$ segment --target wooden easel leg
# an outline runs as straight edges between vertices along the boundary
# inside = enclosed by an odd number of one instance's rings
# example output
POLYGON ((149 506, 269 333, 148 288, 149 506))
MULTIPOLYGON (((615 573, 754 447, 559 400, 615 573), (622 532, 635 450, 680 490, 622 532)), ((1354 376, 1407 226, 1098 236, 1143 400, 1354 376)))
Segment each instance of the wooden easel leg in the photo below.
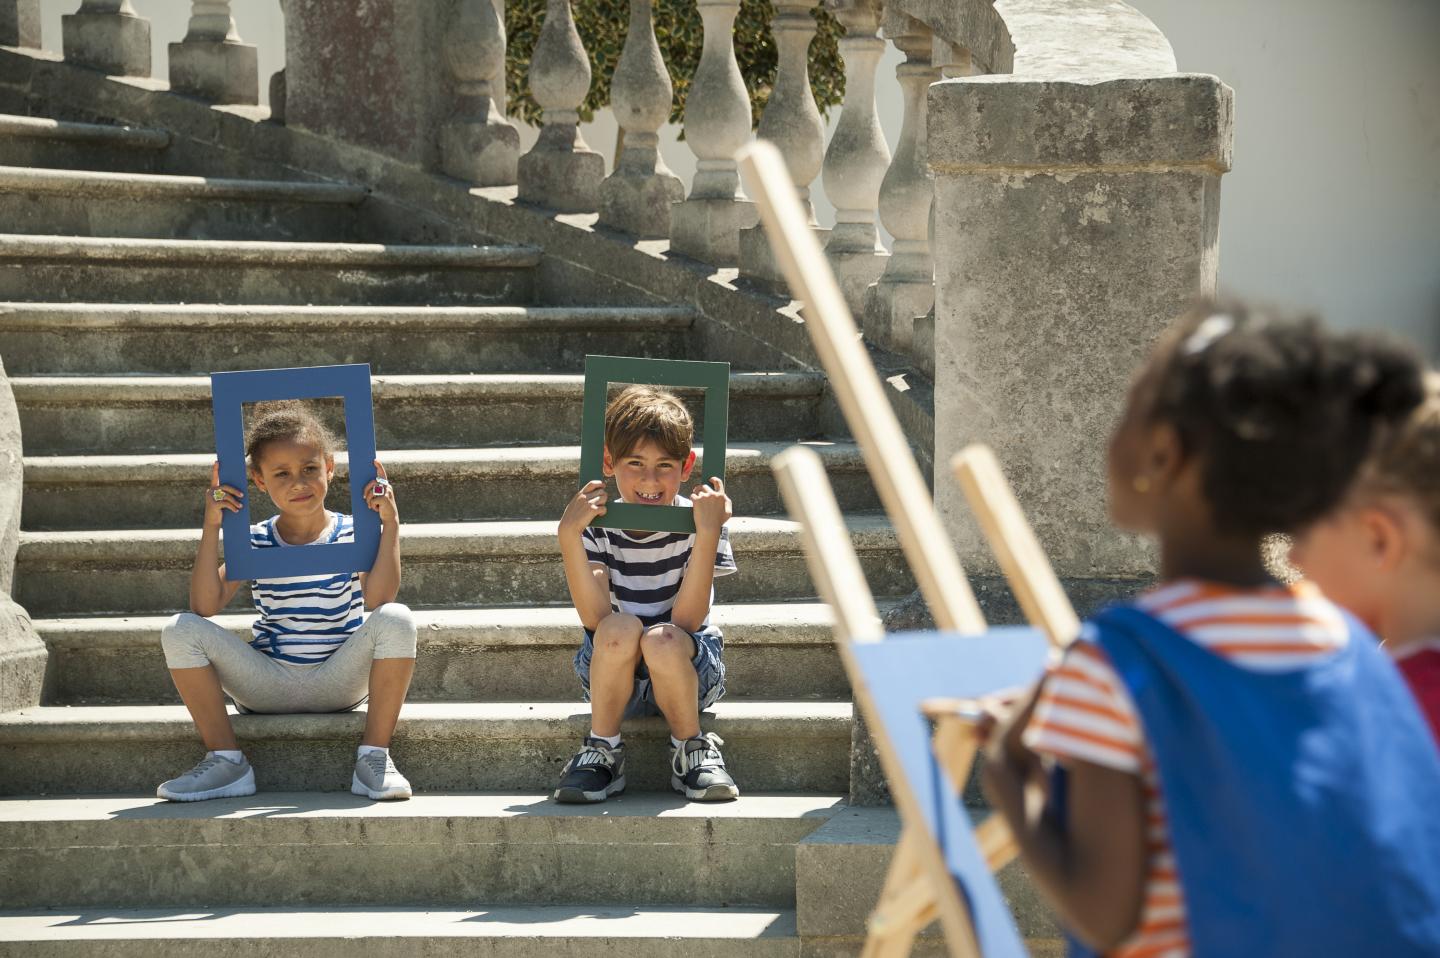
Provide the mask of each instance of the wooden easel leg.
POLYGON ((877 906, 870 916, 866 941, 862 954, 866 958, 902 958, 910 954, 915 936, 935 917, 935 901, 926 874, 918 855, 918 843, 924 840, 907 828, 902 832, 877 906))

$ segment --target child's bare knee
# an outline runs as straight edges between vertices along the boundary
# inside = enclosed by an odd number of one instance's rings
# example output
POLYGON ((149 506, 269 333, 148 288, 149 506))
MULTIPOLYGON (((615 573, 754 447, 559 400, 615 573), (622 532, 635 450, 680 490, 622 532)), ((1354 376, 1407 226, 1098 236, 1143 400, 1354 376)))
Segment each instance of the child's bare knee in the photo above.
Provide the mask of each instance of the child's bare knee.
POLYGON ((641 635, 644 630, 642 623, 636 616, 625 613, 612 613, 600 621, 595 630, 593 643, 596 651, 611 654, 627 654, 633 656, 639 654, 641 635))
POLYGON ((640 639, 641 652, 647 662, 688 662, 694 657, 694 644, 689 633, 679 627, 666 623, 646 629, 640 639))

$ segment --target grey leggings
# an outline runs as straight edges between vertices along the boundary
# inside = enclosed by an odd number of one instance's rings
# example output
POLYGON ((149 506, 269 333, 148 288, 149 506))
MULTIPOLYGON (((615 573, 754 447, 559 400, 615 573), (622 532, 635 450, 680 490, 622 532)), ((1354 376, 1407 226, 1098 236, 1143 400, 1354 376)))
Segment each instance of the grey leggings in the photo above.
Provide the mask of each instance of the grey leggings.
POLYGON ((374 659, 416 658, 416 628, 410 609, 399 603, 386 603, 369 614, 365 622, 326 660, 317 664, 298 664, 278 660, 253 649, 250 642, 201 616, 187 612, 173 617, 162 630, 161 640, 168 668, 180 669, 214 666, 224 691, 245 711, 265 713, 330 712, 353 709, 367 698, 371 664, 374 659))

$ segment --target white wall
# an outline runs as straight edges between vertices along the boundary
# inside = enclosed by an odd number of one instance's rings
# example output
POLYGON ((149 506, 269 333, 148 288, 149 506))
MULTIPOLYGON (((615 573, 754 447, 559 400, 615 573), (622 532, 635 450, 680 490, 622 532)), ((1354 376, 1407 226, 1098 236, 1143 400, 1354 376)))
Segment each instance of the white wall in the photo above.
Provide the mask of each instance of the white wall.
POLYGON ((1354 327, 1382 327, 1404 332, 1440 359, 1440 4, 1432 0, 1212 0, 1128 0, 1152 19, 1171 40, 1181 70, 1217 74, 1237 92, 1234 168, 1222 185, 1220 278, 1232 292, 1318 308, 1333 323, 1354 327))
MULTIPOLYGON (((1217 0, 1129 0, 1167 33, 1182 70, 1217 74, 1236 90, 1235 169, 1224 178, 1221 225, 1221 281, 1232 292, 1317 308, 1339 325, 1398 329, 1419 341, 1431 355, 1440 359, 1440 2, 1432 0, 1217 0)), ((283 25, 277 0, 237 0, 233 5, 241 38, 258 45, 263 101, 270 74, 283 64, 283 25)), ((166 44, 183 36, 189 0, 132 0, 138 12, 152 19, 156 76, 166 76, 166 44)), ((902 109, 893 69, 902 56, 891 47, 880 67, 879 99, 882 124, 892 147, 898 137, 902 109)), ((672 127, 662 132, 662 155, 673 170, 689 183, 695 160, 672 127)), ((60 49, 60 15, 78 8, 78 0, 42 0, 45 47, 60 49)), ((607 111, 583 131, 592 148, 612 157, 616 125, 607 111)), ((834 213, 818 181, 813 191, 821 225, 833 224, 834 213)), ((534 130, 523 129, 525 145, 533 141, 534 130)))

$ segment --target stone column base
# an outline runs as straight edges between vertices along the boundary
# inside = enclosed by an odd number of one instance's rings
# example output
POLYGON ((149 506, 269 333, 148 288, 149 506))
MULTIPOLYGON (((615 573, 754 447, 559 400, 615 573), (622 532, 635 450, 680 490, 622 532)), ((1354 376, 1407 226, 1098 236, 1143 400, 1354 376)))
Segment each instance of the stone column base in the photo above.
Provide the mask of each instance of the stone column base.
POLYGON ((169 71, 172 90, 196 96, 214 103, 253 105, 258 103, 258 74, 257 51, 255 45, 219 40, 187 40, 169 45, 169 71))
MULTIPOLYGON (((761 225, 739 231, 739 267, 741 276, 756 284, 786 295, 790 294, 785 277, 778 263, 768 234, 761 225)), ((830 231, 820 227, 811 227, 821 247, 826 244, 830 231)))
POLYGON ((518 199, 564 213, 578 213, 595 212, 598 207, 600 186, 605 176, 603 155, 589 150, 553 150, 540 148, 538 144, 519 159, 517 167, 518 199))
POLYGON ((34 707, 40 704, 48 657, 48 647, 36 632, 26 611, 6 594, 0 591, 0 713, 34 707))
POLYGON ((444 174, 484 187, 516 184, 520 154, 520 132, 493 108, 485 120, 451 122, 442 127, 440 138, 441 169, 444 174))
POLYGON ((151 40, 150 23, 147 19, 135 16, 106 13, 77 13, 62 16, 62 46, 65 59, 81 65, 99 69, 110 75, 149 77, 151 73, 151 40))
POLYGON ((887 280, 883 277, 866 290, 863 328, 866 339, 884 348, 903 353, 911 352, 916 321, 930 312, 934 304, 934 284, 930 281, 887 280))
POLYGON ((833 242, 825 249, 825 254, 833 269, 845 299, 855 317, 864 317, 867 289, 877 282, 887 263, 889 255, 882 250, 831 249, 833 242))
POLYGON ((39 0, 0 0, 0 45, 33 48, 41 48, 41 25, 39 0))
POLYGON ((753 202, 741 199, 719 198, 691 198, 673 206, 671 210, 671 250, 715 266, 734 267, 739 265, 739 233, 759 224, 758 211, 753 202))
POLYGON ((679 178, 669 173, 627 172, 622 168, 604 180, 600 188, 599 222, 605 226, 641 239, 665 239, 670 237, 672 206, 684 199, 684 185, 679 178))

